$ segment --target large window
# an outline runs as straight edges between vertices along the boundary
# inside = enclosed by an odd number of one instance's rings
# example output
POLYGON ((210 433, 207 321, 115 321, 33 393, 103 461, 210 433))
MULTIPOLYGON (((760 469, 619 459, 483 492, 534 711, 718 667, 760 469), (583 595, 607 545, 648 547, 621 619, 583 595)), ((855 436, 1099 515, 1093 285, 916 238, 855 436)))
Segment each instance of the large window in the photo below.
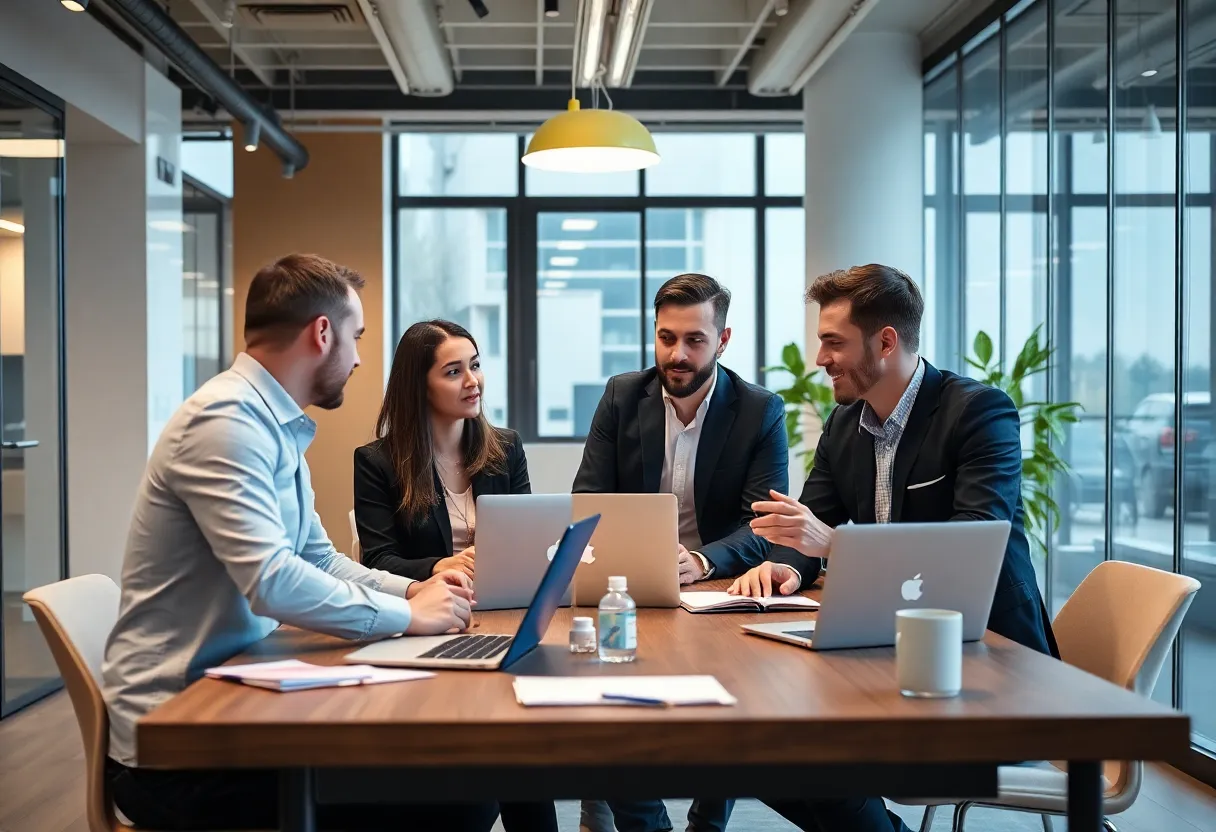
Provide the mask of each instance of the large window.
POLYGON ((802 133, 720 133, 657 133, 662 165, 642 173, 580 175, 540 172, 518 164, 528 135, 412 133, 399 136, 395 151, 395 269, 393 319, 395 338, 414 321, 441 316, 464 324, 479 341, 486 378, 486 407, 492 421, 515 428, 530 440, 583 438, 608 378, 652 365, 654 360, 654 295, 665 280, 685 272, 706 272, 730 288, 732 340, 721 362, 748 381, 764 381, 763 367, 778 363, 785 343, 804 345, 804 150, 802 133))
POLYGON ((1030 397, 1081 403, 1081 417, 1054 446, 1072 466, 1051 489, 1063 515, 1043 561, 1035 562, 1054 614, 1095 564, 1112 558, 1193 575, 1204 583, 1154 690, 1154 698, 1190 712, 1197 746, 1216 752, 1216 589, 1216 499, 1210 486, 1216 456, 1212 442, 1213 164, 1216 95, 1208 82, 1216 64, 1206 26, 1212 5, 1206 0, 1091 0, 1081 5, 1024 0, 1000 4, 991 26, 954 50, 925 78, 925 233, 930 335, 940 365, 959 370, 977 331, 988 331, 1008 370, 1027 336, 1041 325, 1054 350, 1050 372, 1030 397))

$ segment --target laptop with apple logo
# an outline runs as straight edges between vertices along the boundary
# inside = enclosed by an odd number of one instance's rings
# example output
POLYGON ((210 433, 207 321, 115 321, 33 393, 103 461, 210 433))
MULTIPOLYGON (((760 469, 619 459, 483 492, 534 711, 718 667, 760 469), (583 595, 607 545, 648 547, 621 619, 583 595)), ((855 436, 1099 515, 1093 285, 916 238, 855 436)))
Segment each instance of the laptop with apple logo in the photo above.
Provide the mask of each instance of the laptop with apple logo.
POLYGON ((746 632, 816 650, 894 646, 895 634, 895 612, 907 608, 931 608, 957 610, 963 614, 963 641, 979 641, 985 633, 1010 530, 1009 521, 956 521, 952 522, 846 525, 835 531, 817 619, 741 625, 746 632))

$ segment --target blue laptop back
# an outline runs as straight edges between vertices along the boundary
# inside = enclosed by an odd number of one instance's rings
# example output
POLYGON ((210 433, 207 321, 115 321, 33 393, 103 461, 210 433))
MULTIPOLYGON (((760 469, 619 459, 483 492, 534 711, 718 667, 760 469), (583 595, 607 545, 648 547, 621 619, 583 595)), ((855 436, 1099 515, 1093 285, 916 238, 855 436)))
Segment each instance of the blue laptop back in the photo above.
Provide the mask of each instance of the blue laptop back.
POLYGON ((543 577, 507 653, 500 664, 500 669, 505 670, 537 646, 543 637, 574 575, 583 553, 593 534, 601 516, 596 514, 572 524, 565 531, 558 545, 556 552, 543 577))

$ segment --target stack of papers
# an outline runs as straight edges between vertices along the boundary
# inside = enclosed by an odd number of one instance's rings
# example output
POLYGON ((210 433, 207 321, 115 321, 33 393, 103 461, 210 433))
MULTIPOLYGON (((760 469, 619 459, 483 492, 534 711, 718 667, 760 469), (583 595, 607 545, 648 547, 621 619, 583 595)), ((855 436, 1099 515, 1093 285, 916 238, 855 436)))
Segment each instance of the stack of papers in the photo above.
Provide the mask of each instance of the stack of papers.
POLYGON ((566 706, 621 705, 666 707, 698 705, 734 705, 737 701, 712 675, 689 676, 558 677, 516 677, 513 684, 517 701, 523 706, 566 706))
POLYGON ((799 611, 807 609, 818 609, 820 605, 818 601, 800 595, 762 597, 758 598, 732 595, 725 592, 694 591, 680 593, 681 607, 691 612, 752 612, 775 611, 799 611))
POLYGON ((253 686, 283 692, 318 688, 419 680, 434 677, 434 672, 415 670, 378 668, 368 665, 351 665, 325 666, 310 664, 295 659, 212 668, 204 672, 210 678, 234 681, 253 686))

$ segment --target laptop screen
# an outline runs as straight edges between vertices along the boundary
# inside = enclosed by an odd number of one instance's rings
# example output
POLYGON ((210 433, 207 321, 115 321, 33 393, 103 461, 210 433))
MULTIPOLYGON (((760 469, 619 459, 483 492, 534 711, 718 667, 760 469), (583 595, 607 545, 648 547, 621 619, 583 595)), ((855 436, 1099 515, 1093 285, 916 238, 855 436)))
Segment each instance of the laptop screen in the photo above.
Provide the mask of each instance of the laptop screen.
POLYGON ((570 525, 566 530, 529 606, 507 653, 502 660, 500 668, 504 670, 538 645, 549 625, 566 589, 571 582, 584 550, 588 544, 600 519, 600 515, 596 514, 570 525))

